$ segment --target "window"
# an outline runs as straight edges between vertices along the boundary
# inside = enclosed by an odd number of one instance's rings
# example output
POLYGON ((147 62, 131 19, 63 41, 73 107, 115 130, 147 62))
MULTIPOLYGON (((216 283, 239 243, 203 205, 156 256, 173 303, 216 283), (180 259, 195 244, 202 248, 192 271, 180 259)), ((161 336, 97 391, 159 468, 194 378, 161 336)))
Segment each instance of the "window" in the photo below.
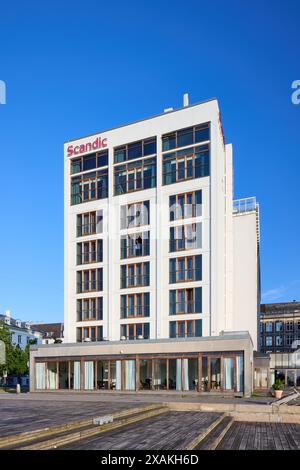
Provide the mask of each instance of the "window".
POLYGON ((81 271, 77 271, 77 293, 91 292, 98 291, 102 291, 103 287, 102 268, 97 269, 87 270, 81 271))
POLYGON ((103 167, 108 166, 108 152, 106 149, 105 151, 88 154, 80 157, 77 157, 71 160, 71 174, 74 174, 94 169, 103 167))
POLYGON ((71 180, 71 205, 74 205, 93 200, 103 199, 108 197, 108 169, 90 173, 86 173, 79 176, 73 177, 71 180))
POLYGON ((95 240, 85 242, 77 243, 77 265, 87 264, 92 263, 98 263, 103 261, 103 239, 95 240))
POLYGON ((138 293, 136 294, 121 295, 121 319, 127 318, 138 317, 150 317, 150 293, 138 293))
POLYGON ((276 332, 280 332, 283 331, 283 322, 281 321, 277 321, 276 324, 276 332))
POLYGON ((103 339, 103 327, 102 325, 100 326, 81 327, 77 327, 77 342, 83 342, 88 340, 91 341, 102 341, 103 339))
POLYGON ((150 242, 149 238, 151 233, 148 231, 146 232, 124 235, 121 236, 121 259, 136 257, 143 256, 148 256, 150 253, 150 242))
POLYGON ((119 195, 142 190, 156 187, 156 157, 154 158, 140 160, 133 162, 116 166, 115 165, 114 172, 114 194, 119 195))
POLYGON ((272 332, 273 330, 273 323, 271 322, 266 322, 266 332, 272 332))
POLYGON ((283 340, 282 336, 276 336, 276 346, 282 346, 283 344, 283 340))
POLYGON ((103 319, 103 297, 98 297, 96 298, 77 299, 77 321, 86 321, 95 320, 95 321, 103 319))
POLYGON ((287 334, 286 337, 286 344, 287 346, 291 346, 293 342, 294 338, 293 335, 289 334, 287 334))
POLYGON ((181 194, 173 195, 169 197, 169 205, 170 221, 188 218, 202 216, 202 190, 181 194))
POLYGON ((143 263, 132 264, 126 265, 121 265, 121 288, 127 288, 136 287, 149 286, 150 282, 150 262, 145 262, 143 263))
POLYGON ((185 337, 201 337, 202 335, 202 320, 188 320, 186 321, 171 321, 169 325, 170 329, 170 338, 185 337))
POLYGON ((152 137, 147 139, 135 142, 118 147, 114 148, 114 163, 121 163, 130 160, 145 157, 151 155, 155 155, 157 151, 156 146, 156 137, 152 137))
POLYGON ((267 347, 271 347, 273 343, 272 336, 267 336, 266 339, 266 345, 267 347))
POLYGON ((175 290, 170 290, 169 295, 169 314, 172 315, 182 314, 197 313, 202 313, 202 290, 201 286, 196 288, 181 289, 175 290))
POLYGON ((175 148, 182 147, 210 140, 210 123, 204 123, 196 126, 183 129, 170 133, 166 134, 162 136, 162 150, 165 151, 171 150, 175 148))
POLYGON ((129 340, 144 339, 149 339, 150 335, 150 324, 148 323, 141 323, 139 324, 129 324, 121 325, 120 334, 121 339, 125 338, 125 339, 129 340))
POLYGON ((18 344, 20 345, 22 342, 22 336, 20 335, 18 335, 18 344))
POLYGON ((198 281, 202 280, 202 255, 198 255, 194 256, 175 258, 169 260, 169 282, 170 284, 174 283, 192 281, 198 281))
POLYGON ((77 237, 98 234, 103 232, 103 214, 102 210, 99 211, 89 212, 77 215, 77 237))
POLYGON ((292 321, 289 321, 285 323, 285 327, 286 331, 293 331, 293 327, 294 325, 292 321))
POLYGON ((181 181, 202 177, 209 176, 209 157, 210 153, 208 144, 203 146, 194 147, 166 154, 163 155, 163 186, 181 181))
POLYGON ((183 251, 193 249, 202 248, 202 242, 201 223, 191 224, 178 226, 174 227, 170 227, 169 252, 183 251))
POLYGON ((126 229, 150 224, 150 212, 149 201, 145 201, 122 206, 121 209, 121 229, 126 229))

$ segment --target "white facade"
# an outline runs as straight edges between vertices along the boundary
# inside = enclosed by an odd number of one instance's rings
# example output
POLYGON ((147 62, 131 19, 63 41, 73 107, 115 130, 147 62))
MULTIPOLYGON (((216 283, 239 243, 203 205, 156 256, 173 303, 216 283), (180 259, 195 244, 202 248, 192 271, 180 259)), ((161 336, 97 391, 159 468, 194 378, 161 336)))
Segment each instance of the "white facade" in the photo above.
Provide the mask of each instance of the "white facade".
POLYGON ((249 310, 241 315, 240 301, 245 305, 244 288, 236 280, 240 269, 237 259, 244 250, 253 250, 252 239, 248 248, 244 246, 249 240, 244 236, 248 228, 247 224, 239 224, 237 218, 233 219, 232 147, 224 142, 218 103, 216 99, 172 111, 147 119, 65 143, 65 319, 65 342, 76 342, 76 329, 82 327, 103 326, 103 339, 117 341, 121 338, 120 328, 122 324, 150 323, 150 339, 169 338, 169 321, 202 320, 202 336, 215 336, 224 330, 249 330, 256 345, 256 332, 253 328, 257 321, 257 313, 253 306, 257 298, 254 280, 251 290, 246 292, 251 298, 249 310), (165 185, 162 180, 162 135, 210 122, 210 139, 200 143, 178 147, 174 151, 201 145, 209 145, 209 175, 165 185), (150 137, 156 137, 157 152, 156 187, 114 196, 114 148, 150 137), (71 175, 71 159, 91 153, 91 143, 101 137, 109 156, 108 173, 109 186, 107 198, 71 205, 71 178, 78 175, 71 175), (202 254, 202 281, 169 284, 169 259, 202 254), (169 196, 202 190, 202 215, 175 221, 169 221, 169 196), (202 312, 170 315, 169 290, 185 288, 202 287, 202 312), (183 251, 169 252, 170 227, 190 224, 201 223, 201 247, 183 251), (150 256, 120 260, 120 239, 122 235, 142 232, 150 230, 150 256), (150 225, 136 228, 120 229, 121 205, 143 201, 150 201, 150 225), (150 261, 150 285, 145 287, 121 289, 120 280, 120 265, 150 261), (150 292, 150 317, 120 319, 121 295, 150 292), (103 290, 95 293, 76 293, 76 271, 103 267, 103 290), (103 233, 77 238, 77 214, 103 210, 103 233), (77 266, 77 243, 103 238, 103 262, 77 266), (77 299, 103 297, 103 321, 77 321, 77 299), (238 238, 243 240, 239 246, 238 238))

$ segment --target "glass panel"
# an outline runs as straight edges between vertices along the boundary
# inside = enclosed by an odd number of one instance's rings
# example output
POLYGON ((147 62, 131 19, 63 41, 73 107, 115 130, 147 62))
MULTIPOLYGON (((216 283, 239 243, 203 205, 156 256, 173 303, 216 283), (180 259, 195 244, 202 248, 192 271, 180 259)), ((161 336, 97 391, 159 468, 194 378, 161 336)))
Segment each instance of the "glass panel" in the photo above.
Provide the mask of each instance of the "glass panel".
POLYGON ((180 390, 182 389, 181 370, 181 359, 170 359, 169 362, 169 389, 172 390, 180 390))
POLYGON ((188 365, 188 389, 191 390, 197 390, 198 388, 198 359, 196 358, 191 358, 189 359, 185 359, 182 361, 187 361, 187 363, 183 362, 183 372, 184 382, 185 380, 185 369, 188 365))
POLYGON ((161 359, 157 359, 153 361, 154 367, 153 389, 156 390, 166 389, 167 380, 166 373, 166 360, 161 359))
POLYGON ((208 359, 206 356, 202 356, 202 377, 201 379, 202 391, 208 391, 208 359))
POLYGON ((47 364, 43 363, 36 363, 35 366, 35 375, 36 385, 36 389, 45 389, 45 372, 46 370, 45 365, 47 364))
POLYGON ((136 379, 136 373, 135 360, 126 360, 125 362, 124 360, 125 372, 125 390, 135 390, 136 386, 135 387, 136 379))
POLYGON ((237 356, 236 359, 236 375, 237 385, 236 385, 238 393, 239 392, 243 392, 244 390, 244 363, 243 356, 237 356))
POLYGON ((92 361, 85 361, 84 364, 84 389, 87 390, 93 390, 94 388, 94 362, 92 361))
POLYGON ((290 387, 294 387, 295 385, 295 371, 293 370, 287 370, 287 386, 290 387))
POLYGON ((116 390, 121 390, 121 371, 121 361, 119 360, 120 361, 116 361, 116 390))
POLYGON ((224 358, 224 389, 227 390, 233 390, 234 386, 234 358, 224 358))
POLYGON ((116 361, 110 361, 110 389, 115 390, 116 388, 116 381, 117 383, 116 374, 116 361))
POLYGON ((219 390, 221 387, 221 359, 219 358, 211 358, 211 386, 212 390, 219 390))
POLYGON ((56 385, 57 367, 56 362, 49 362, 47 365, 47 388, 50 389, 56 389, 56 385))
POLYGON ((140 389, 145 390, 150 390, 152 387, 152 361, 150 360, 140 360, 140 389))
POLYGON ((70 385, 71 389, 78 390, 80 390, 81 377, 81 373, 80 362, 78 361, 74 361, 76 362, 71 362, 71 370, 70 385))
POLYGON ((69 388, 68 381, 68 362, 59 362, 59 389, 67 389, 69 388))

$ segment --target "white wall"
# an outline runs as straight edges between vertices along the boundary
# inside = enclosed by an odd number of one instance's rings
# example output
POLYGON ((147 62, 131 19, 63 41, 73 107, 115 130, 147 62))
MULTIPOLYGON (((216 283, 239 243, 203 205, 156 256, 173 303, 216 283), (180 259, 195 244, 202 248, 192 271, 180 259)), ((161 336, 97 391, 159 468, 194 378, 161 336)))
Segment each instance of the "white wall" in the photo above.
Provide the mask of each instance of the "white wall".
POLYGON ((257 242, 257 216, 255 211, 246 213, 233 215, 233 238, 234 248, 233 252, 234 294, 234 319, 233 324, 234 330, 248 330, 252 338, 254 350, 257 350, 257 322, 258 308, 257 304, 258 282, 258 265, 257 242))

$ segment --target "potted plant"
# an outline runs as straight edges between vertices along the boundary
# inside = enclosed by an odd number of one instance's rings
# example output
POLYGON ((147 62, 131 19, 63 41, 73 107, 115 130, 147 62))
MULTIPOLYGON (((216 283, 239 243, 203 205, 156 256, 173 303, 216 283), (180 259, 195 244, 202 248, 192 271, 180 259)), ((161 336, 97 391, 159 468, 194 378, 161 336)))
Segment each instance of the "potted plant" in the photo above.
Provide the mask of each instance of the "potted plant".
POLYGON ((282 380, 278 379, 277 379, 273 385, 272 387, 273 387, 275 394, 275 398, 277 399, 281 398, 283 393, 284 387, 284 382, 282 380))

